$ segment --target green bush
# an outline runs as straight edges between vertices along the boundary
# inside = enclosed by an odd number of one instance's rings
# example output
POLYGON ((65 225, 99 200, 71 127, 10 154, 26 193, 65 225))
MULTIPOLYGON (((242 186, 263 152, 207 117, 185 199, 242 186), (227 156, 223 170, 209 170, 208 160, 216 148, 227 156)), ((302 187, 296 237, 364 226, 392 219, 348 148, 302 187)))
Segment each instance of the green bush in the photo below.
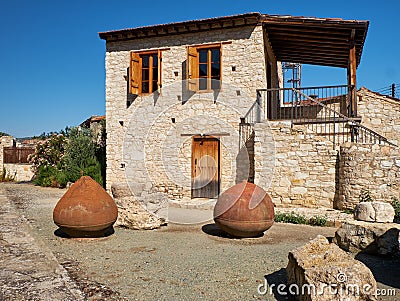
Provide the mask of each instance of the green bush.
POLYGON ((342 212, 348 214, 353 215, 354 213, 354 209, 345 209, 343 210, 342 211, 342 212))
POLYGON ((399 222, 400 220, 400 202, 397 198, 393 198, 392 202, 391 203, 391 204, 393 207, 395 211, 395 220, 399 222))
POLYGON ((46 187, 57 187, 61 188, 66 186, 67 181, 65 181, 63 171, 57 168, 58 167, 48 166, 40 166, 33 181, 34 184, 39 186, 46 187))
POLYGON ((302 215, 296 214, 293 212, 289 213, 279 213, 275 214, 275 219, 274 217, 275 222, 291 223, 296 224, 306 224, 307 222, 307 221, 306 217, 302 215))
POLYGON ((317 216, 309 219, 308 224, 314 226, 326 226, 328 221, 326 216, 317 216))
POLYGON ((371 202, 373 201, 373 197, 371 196, 371 192, 367 189, 362 189, 360 194, 359 197, 359 201, 362 202, 371 202))
POLYGON ((41 143, 37 145, 36 152, 30 159, 33 164, 33 168, 35 172, 35 177, 33 181, 36 185, 42 186, 61 187, 65 187, 68 182, 74 182, 84 175, 91 177, 101 185, 103 185, 103 178, 105 166, 105 143, 101 138, 100 140, 91 133, 90 129, 84 128, 68 128, 60 134, 55 134, 51 135, 41 143))
POLYGON ((275 214, 275 218, 274 219, 275 222, 290 223, 295 224, 305 224, 315 226, 327 226, 328 222, 327 218, 326 216, 322 217, 320 216, 312 217, 309 219, 302 215, 292 212, 290 213, 279 213, 275 214))
POLYGON ((94 137, 90 130, 86 128, 74 128, 69 132, 68 143, 66 149, 66 154, 64 158, 65 170, 70 182, 74 182, 84 175, 92 177, 95 180, 101 185, 103 184, 101 165, 96 155, 97 147, 96 137, 94 137))

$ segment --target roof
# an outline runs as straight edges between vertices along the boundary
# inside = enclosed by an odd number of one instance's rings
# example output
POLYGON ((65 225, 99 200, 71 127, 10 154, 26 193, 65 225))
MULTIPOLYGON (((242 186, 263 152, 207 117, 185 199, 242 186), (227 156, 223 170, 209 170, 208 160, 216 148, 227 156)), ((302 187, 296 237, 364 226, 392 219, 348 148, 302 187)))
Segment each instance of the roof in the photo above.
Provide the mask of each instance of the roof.
POLYGON ((369 21, 348 20, 327 18, 296 17, 290 16, 272 16, 264 15, 263 25, 266 30, 272 48, 276 57, 280 61, 331 66, 346 68, 348 63, 349 53, 349 46, 353 37, 356 48, 356 56, 357 66, 359 65, 364 44, 369 24, 369 21))
POLYGON ((106 119, 106 116, 92 116, 90 117, 80 124, 80 126, 84 126, 89 127, 90 125, 91 124, 96 122, 100 122, 101 120, 106 119))
POLYGON ((276 57, 279 61, 339 67, 346 68, 348 64, 350 42, 354 41, 356 48, 356 57, 357 65, 359 64, 369 24, 369 21, 345 20, 338 18, 327 18, 301 17, 277 15, 269 15, 255 12, 245 14, 189 21, 110 31, 99 33, 100 38, 108 42, 130 40, 149 37, 157 37, 176 34, 191 33, 220 29, 262 25, 267 33, 270 44, 276 57))

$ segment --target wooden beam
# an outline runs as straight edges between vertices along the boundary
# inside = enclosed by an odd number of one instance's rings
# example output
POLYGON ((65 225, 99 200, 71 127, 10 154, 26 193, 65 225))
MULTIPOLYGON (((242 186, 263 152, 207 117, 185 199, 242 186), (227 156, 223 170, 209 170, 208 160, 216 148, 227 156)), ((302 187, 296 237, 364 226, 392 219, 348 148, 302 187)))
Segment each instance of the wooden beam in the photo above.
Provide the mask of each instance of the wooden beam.
POLYGON ((349 93, 350 117, 356 117, 357 115, 357 103, 356 88, 357 90, 356 83, 356 72, 357 66, 356 49, 356 45, 354 41, 355 32, 354 28, 351 33, 349 47, 349 55, 347 71, 348 77, 348 84, 351 88, 349 89, 349 93))

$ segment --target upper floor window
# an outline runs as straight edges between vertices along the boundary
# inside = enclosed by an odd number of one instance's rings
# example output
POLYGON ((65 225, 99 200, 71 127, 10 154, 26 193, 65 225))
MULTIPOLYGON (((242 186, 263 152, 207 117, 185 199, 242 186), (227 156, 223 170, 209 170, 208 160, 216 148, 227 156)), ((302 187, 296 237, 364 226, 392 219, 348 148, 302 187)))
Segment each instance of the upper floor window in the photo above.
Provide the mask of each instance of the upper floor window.
POLYGON ((188 85, 190 91, 205 91, 216 90, 220 89, 221 71, 221 48, 220 44, 214 46, 210 45, 194 47, 188 47, 187 72, 188 77, 189 81, 188 85))
POLYGON ((150 94, 158 90, 161 86, 161 51, 157 51, 143 52, 131 52, 130 73, 129 85, 130 87, 130 93, 138 95, 146 94, 150 94))

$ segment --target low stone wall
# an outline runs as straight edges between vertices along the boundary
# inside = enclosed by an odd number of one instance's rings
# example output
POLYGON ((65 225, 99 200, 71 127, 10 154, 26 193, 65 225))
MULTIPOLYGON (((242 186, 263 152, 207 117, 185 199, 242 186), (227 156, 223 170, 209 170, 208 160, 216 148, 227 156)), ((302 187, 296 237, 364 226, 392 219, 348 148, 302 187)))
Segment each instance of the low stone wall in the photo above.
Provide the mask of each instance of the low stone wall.
POLYGON ((291 128, 290 123, 276 122, 264 123, 256 124, 255 129, 255 144, 254 148, 255 170, 255 183, 265 189, 270 193, 275 205, 280 206, 284 206, 325 207, 332 208, 335 194, 335 181, 337 153, 333 148, 332 143, 322 138, 317 136, 303 127, 299 127, 291 128))
POLYGON ((388 97, 373 92, 365 88, 361 88, 358 92, 358 115, 362 117, 362 124, 382 135, 397 145, 400 145, 400 102, 388 97))
POLYGON ((33 166, 30 164, 2 164, 5 169, 7 173, 7 175, 14 177, 14 180, 19 182, 20 181, 31 181, 34 175, 34 174, 31 168, 33 166))
POLYGON ((398 148, 388 146, 372 145, 364 145, 349 143, 340 146, 339 178, 338 195, 334 205, 339 209, 354 209, 355 205, 363 198, 371 198, 375 201, 391 202, 393 198, 400 198, 400 152, 398 148))

